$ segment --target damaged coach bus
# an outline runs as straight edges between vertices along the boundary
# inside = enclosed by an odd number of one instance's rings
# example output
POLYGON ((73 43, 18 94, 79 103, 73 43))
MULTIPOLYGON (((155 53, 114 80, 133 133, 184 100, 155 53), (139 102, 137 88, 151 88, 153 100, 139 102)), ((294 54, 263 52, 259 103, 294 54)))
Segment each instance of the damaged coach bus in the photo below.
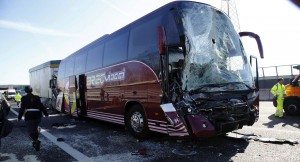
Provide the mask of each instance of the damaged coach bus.
POLYGON ((76 116, 83 116, 125 125, 136 138, 145 137, 149 131, 164 133, 173 136, 207 137, 225 133, 241 128, 245 125, 252 125, 258 118, 259 113, 257 69, 257 59, 253 56, 247 58, 240 40, 240 36, 250 36, 256 40, 261 57, 263 57, 263 52, 259 36, 250 32, 236 33, 230 20, 224 13, 209 5, 197 2, 183 1, 177 1, 168 4, 109 35, 105 35, 77 51, 63 60, 60 64, 56 87, 59 92, 55 109, 76 116))

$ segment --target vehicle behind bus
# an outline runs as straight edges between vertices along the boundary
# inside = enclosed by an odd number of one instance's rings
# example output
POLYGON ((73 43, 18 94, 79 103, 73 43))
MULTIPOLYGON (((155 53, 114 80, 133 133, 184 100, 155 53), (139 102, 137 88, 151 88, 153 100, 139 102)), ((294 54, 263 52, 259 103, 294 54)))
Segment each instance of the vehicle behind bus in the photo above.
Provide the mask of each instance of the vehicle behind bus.
POLYGON ((52 89, 53 82, 55 82, 57 76, 59 64, 60 64, 60 60, 52 60, 36 66, 29 69, 29 73, 30 85, 33 89, 33 93, 37 95, 41 98, 41 102, 43 103, 45 107, 53 109, 55 109, 56 97, 57 97, 56 90, 57 89, 52 89))
POLYGON ((299 65, 292 67, 294 68, 298 70, 299 70, 299 74, 293 79, 291 80, 290 84, 286 85, 286 95, 284 99, 284 110, 287 115, 300 115, 300 65, 299 65))
POLYGON ((186 1, 176 1, 166 5, 111 34, 102 37, 82 48, 60 62, 56 88, 59 92, 56 103, 57 110, 76 116, 83 116, 125 125, 134 136, 139 138, 147 136, 149 131, 159 132, 174 136, 208 137, 226 133, 241 128, 245 125, 253 125, 258 118, 259 112, 258 89, 258 77, 257 59, 253 55, 249 59, 244 51, 240 37, 247 36, 254 38, 257 42, 261 57, 263 57, 263 51, 259 36, 250 32, 244 32, 236 33, 230 19, 222 12, 211 6, 202 3, 186 1))
POLYGON ((9 100, 14 99, 14 98, 16 94, 16 90, 14 89, 7 89, 7 99, 9 100))

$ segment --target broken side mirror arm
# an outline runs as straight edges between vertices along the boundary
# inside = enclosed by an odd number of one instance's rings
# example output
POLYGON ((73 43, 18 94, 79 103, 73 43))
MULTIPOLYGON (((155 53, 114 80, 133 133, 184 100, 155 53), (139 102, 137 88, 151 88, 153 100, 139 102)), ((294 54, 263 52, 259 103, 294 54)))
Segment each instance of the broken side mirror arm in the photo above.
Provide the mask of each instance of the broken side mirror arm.
POLYGON ((255 39, 257 43, 258 48, 260 55, 261 58, 264 58, 263 48, 261 40, 259 36, 259 35, 256 34, 252 32, 239 32, 240 37, 247 36, 248 36, 255 39))
POLYGON ((258 91, 259 89, 259 78, 258 65, 258 61, 257 57, 256 57, 252 55, 250 57, 250 63, 252 67, 253 63, 252 60, 255 59, 255 64, 256 68, 255 71, 256 69, 255 73, 256 71, 256 75, 255 86, 258 91))

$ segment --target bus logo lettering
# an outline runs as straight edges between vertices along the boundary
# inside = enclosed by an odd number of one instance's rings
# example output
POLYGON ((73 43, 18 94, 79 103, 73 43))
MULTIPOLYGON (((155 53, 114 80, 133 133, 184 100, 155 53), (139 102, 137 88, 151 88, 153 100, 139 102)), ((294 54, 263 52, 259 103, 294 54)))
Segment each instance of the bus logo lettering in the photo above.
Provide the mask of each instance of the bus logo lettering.
POLYGON ((93 86, 98 85, 104 85, 102 84, 116 81, 121 81, 125 79, 125 69, 121 70, 123 71, 118 71, 113 73, 111 72, 105 73, 101 73, 93 75, 87 77, 87 85, 93 86))

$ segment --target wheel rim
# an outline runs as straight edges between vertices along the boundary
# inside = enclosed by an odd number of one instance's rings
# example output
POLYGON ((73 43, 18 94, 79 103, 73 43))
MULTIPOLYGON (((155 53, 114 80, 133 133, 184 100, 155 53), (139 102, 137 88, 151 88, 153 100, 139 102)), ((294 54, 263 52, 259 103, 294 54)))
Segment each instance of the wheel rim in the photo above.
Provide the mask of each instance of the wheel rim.
POLYGON ((131 121, 130 119, 132 129, 136 132, 138 133, 142 132, 144 125, 144 120, 142 114, 139 112, 134 112, 131 117, 131 121))
POLYGON ((291 112, 295 112, 297 110, 297 106, 293 104, 292 104, 288 106, 288 111, 291 112))

